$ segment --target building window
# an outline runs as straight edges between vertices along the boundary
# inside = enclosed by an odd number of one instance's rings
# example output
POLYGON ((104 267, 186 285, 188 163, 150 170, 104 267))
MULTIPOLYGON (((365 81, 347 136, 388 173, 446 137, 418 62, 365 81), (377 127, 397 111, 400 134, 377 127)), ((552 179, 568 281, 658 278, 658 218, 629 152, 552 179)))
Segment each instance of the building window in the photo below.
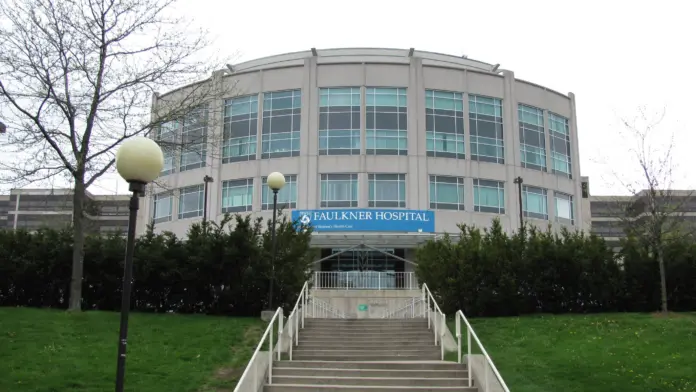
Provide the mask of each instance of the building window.
POLYGON ((369 207, 400 207, 405 208, 406 204, 406 197, 405 174, 369 174, 368 178, 369 186, 369 207))
POLYGON ((505 194, 504 183, 499 181, 486 180, 482 179, 473 179, 474 201, 474 211, 488 213, 505 214, 505 194))
POLYGON ((172 216, 173 202, 173 195, 169 192, 154 195, 151 203, 152 217, 154 224, 171 221, 172 216))
MULTIPOLYGON (((286 182, 285 186, 278 191, 278 208, 290 208, 292 209, 296 208, 297 202, 297 175, 286 175, 285 178, 286 182)), ((262 177, 262 210, 271 210, 273 207, 273 191, 267 186, 267 177, 262 177)))
POLYGON ((207 108, 197 108, 184 117, 182 128, 182 145, 181 152, 180 171, 184 171, 204 167, 206 163, 207 137, 207 130, 208 112, 207 108))
POLYGON ((263 110, 262 145, 262 158, 268 158, 299 156, 300 136, 301 106, 301 90, 289 90, 276 92, 264 93, 263 110))
POLYGON ((463 111, 463 93, 442 91, 426 90, 426 148, 428 156, 457 158, 464 159, 465 153, 464 118, 463 111))
POLYGON ((536 187, 523 186, 523 213, 525 217, 548 220, 548 214, 547 191, 544 189, 536 187))
POLYGON ((556 221, 562 223, 569 224, 574 225, 573 198, 571 195, 555 192, 554 192, 555 200, 555 205, 556 221))
POLYGON ((256 159, 257 143, 258 101, 258 95, 248 96, 225 100, 223 139, 223 163, 252 160, 256 159))
POLYGON ((178 147, 178 138, 180 131, 180 127, 181 125, 179 121, 169 121, 161 125, 158 130, 156 140, 163 152, 164 158, 164 165, 160 175, 163 176, 171 174, 175 172, 176 164, 176 154, 178 147))
POLYGON ((502 108, 502 102, 500 99, 471 95, 469 97, 469 122, 470 130, 471 158, 474 160, 497 163, 504 163, 504 144, 503 131, 502 108))
POLYGON ((429 183, 430 209, 465 210, 464 191, 464 177, 441 176, 431 175, 429 178, 429 183))
POLYGON ((321 174, 320 180, 321 184, 321 207, 358 207, 358 174, 321 174))
POLYGON ((569 123, 568 119, 560 116, 553 113, 549 112, 549 132, 551 148, 552 162, 552 169, 554 173, 560 173, 569 177, 572 178, 571 171, 570 138, 569 123))
POLYGON ((351 87, 347 88, 320 88, 320 112, 319 135, 319 155, 360 155, 360 134, 361 92, 359 87, 351 87))
POLYGON ((403 88, 366 88, 366 153, 373 155, 407 155, 407 90, 403 88))
POLYGON ((203 216, 204 200, 204 194, 203 185, 198 185, 187 187, 180 189, 179 200, 179 208, 178 219, 184 219, 203 216))
POLYGON ((245 179, 224 181, 222 185, 222 212, 225 213, 240 212, 251 211, 253 202, 253 179, 249 178, 250 179, 245 179))
POLYGON ((518 108, 521 160, 521 166, 535 170, 546 171, 546 154, 543 110, 520 104, 518 108))

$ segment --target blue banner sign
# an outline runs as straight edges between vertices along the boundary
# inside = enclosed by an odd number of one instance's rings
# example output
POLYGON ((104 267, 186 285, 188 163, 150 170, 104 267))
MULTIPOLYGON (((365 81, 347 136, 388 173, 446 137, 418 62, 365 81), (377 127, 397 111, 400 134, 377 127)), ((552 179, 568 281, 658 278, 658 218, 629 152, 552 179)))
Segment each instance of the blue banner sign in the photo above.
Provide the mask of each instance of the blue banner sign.
POLYGON ((423 210, 346 209, 323 209, 319 210, 293 210, 291 214, 293 221, 299 220, 302 224, 310 226, 317 232, 344 232, 348 231, 359 232, 377 231, 384 232, 423 232, 430 233, 435 232, 435 219, 433 211, 423 210))

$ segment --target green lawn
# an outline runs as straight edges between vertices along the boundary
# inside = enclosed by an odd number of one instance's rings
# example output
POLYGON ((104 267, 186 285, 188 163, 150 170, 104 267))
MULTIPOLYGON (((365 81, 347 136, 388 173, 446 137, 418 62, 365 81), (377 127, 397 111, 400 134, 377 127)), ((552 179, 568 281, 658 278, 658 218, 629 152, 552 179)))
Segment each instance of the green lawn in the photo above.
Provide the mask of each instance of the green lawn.
MULTIPOLYGON (((119 321, 119 313, 103 312, 68 313, 63 311, 16 308, 0 308, 0 392, 52 392, 89 391, 100 392, 113 390, 115 377, 119 321)), ((232 391, 263 331, 263 323, 257 319, 225 318, 221 317, 137 314, 130 314, 128 353, 126 368, 126 390, 142 392, 180 392, 232 391)))
POLYGON ((602 392, 653 392, 696 391, 696 314, 673 314, 668 317, 645 314, 603 314, 605 315, 543 316, 512 318, 474 319, 470 321, 512 392, 579 392, 583 391, 602 392))

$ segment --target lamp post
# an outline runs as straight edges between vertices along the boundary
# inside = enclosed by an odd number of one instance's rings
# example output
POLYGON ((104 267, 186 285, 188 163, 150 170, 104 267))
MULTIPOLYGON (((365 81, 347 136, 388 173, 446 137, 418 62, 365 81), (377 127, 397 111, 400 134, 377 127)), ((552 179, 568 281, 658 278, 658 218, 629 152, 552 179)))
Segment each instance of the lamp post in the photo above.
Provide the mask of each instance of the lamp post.
POLYGON ((205 231, 207 232, 207 228, 206 224, 208 213, 208 191, 209 183, 213 182, 213 178, 211 176, 205 175, 203 179, 204 183, 204 201, 203 222, 203 226, 205 231))
POLYGON ((158 177, 164 165, 164 157, 161 149, 153 140, 143 137, 134 137, 122 143, 116 154, 116 168, 120 176, 129 183, 129 189, 132 193, 129 206, 129 220, 124 268, 119 341, 117 363, 116 392, 122 392, 124 388, 124 383, 129 313, 130 309, 130 303, 136 223, 139 206, 139 198, 144 195, 145 185, 158 177))
POLYGON ((520 228, 520 232, 522 232, 524 228, 523 209, 523 199, 522 188, 523 180, 521 176, 519 176, 514 179, 514 183, 517 184, 518 188, 519 210, 520 228))
POLYGON ((272 241, 271 275, 269 285, 269 310, 273 310, 273 293, 275 273, 276 243, 276 227, 277 205, 277 199, 279 190, 282 189, 285 184, 285 178, 283 174, 279 172, 273 172, 267 176, 267 183, 269 187, 273 192, 273 211, 271 231, 272 241))

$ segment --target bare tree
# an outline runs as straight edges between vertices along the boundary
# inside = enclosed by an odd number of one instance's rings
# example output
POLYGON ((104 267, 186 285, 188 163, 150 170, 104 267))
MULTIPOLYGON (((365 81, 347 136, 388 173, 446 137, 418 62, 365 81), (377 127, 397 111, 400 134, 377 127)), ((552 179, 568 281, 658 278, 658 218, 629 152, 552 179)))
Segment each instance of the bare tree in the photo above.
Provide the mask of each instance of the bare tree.
POLYGON ((684 217, 687 210, 687 203, 694 203, 693 191, 674 189, 676 173, 676 166, 673 160, 675 147, 674 134, 668 134, 666 140, 664 133, 658 131, 665 114, 664 110, 655 116, 647 116, 645 109, 640 109, 637 117, 632 120, 622 120, 624 128, 623 139, 632 141, 634 145, 629 147, 629 151, 636 164, 637 174, 632 180, 625 180, 626 176, 614 172, 614 176, 625 190, 631 193, 632 197, 617 199, 612 203, 618 210, 615 216, 619 216, 619 223, 627 235, 633 236, 649 249, 650 254, 658 262, 661 293, 661 312, 668 312, 666 274, 664 252, 671 241, 681 241, 693 235, 693 228, 684 217), (656 137, 668 142, 660 142, 656 137))
MULTIPOLYGON (((14 154, 14 161, 0 163, 4 183, 22 186, 61 177, 70 181, 74 188, 72 204, 74 233, 74 245, 69 310, 80 310, 82 297, 85 191, 103 175, 113 169, 115 149, 122 141, 136 135, 148 135, 164 124, 185 118, 192 113, 205 113, 210 103, 227 93, 212 81, 212 71, 222 68, 224 61, 216 61, 204 54, 210 43, 205 31, 192 29, 190 21, 170 16, 171 5, 177 0, 0 0, 0 49, 0 107, 8 128, 8 140, 1 155, 14 154), (169 90, 184 85, 173 95, 177 99, 161 99, 151 117, 152 96, 160 89, 169 90)), ((187 145, 198 147, 209 140, 190 140, 177 142, 178 150, 187 145)), ((198 137, 206 138, 206 133, 197 133, 198 137)))

